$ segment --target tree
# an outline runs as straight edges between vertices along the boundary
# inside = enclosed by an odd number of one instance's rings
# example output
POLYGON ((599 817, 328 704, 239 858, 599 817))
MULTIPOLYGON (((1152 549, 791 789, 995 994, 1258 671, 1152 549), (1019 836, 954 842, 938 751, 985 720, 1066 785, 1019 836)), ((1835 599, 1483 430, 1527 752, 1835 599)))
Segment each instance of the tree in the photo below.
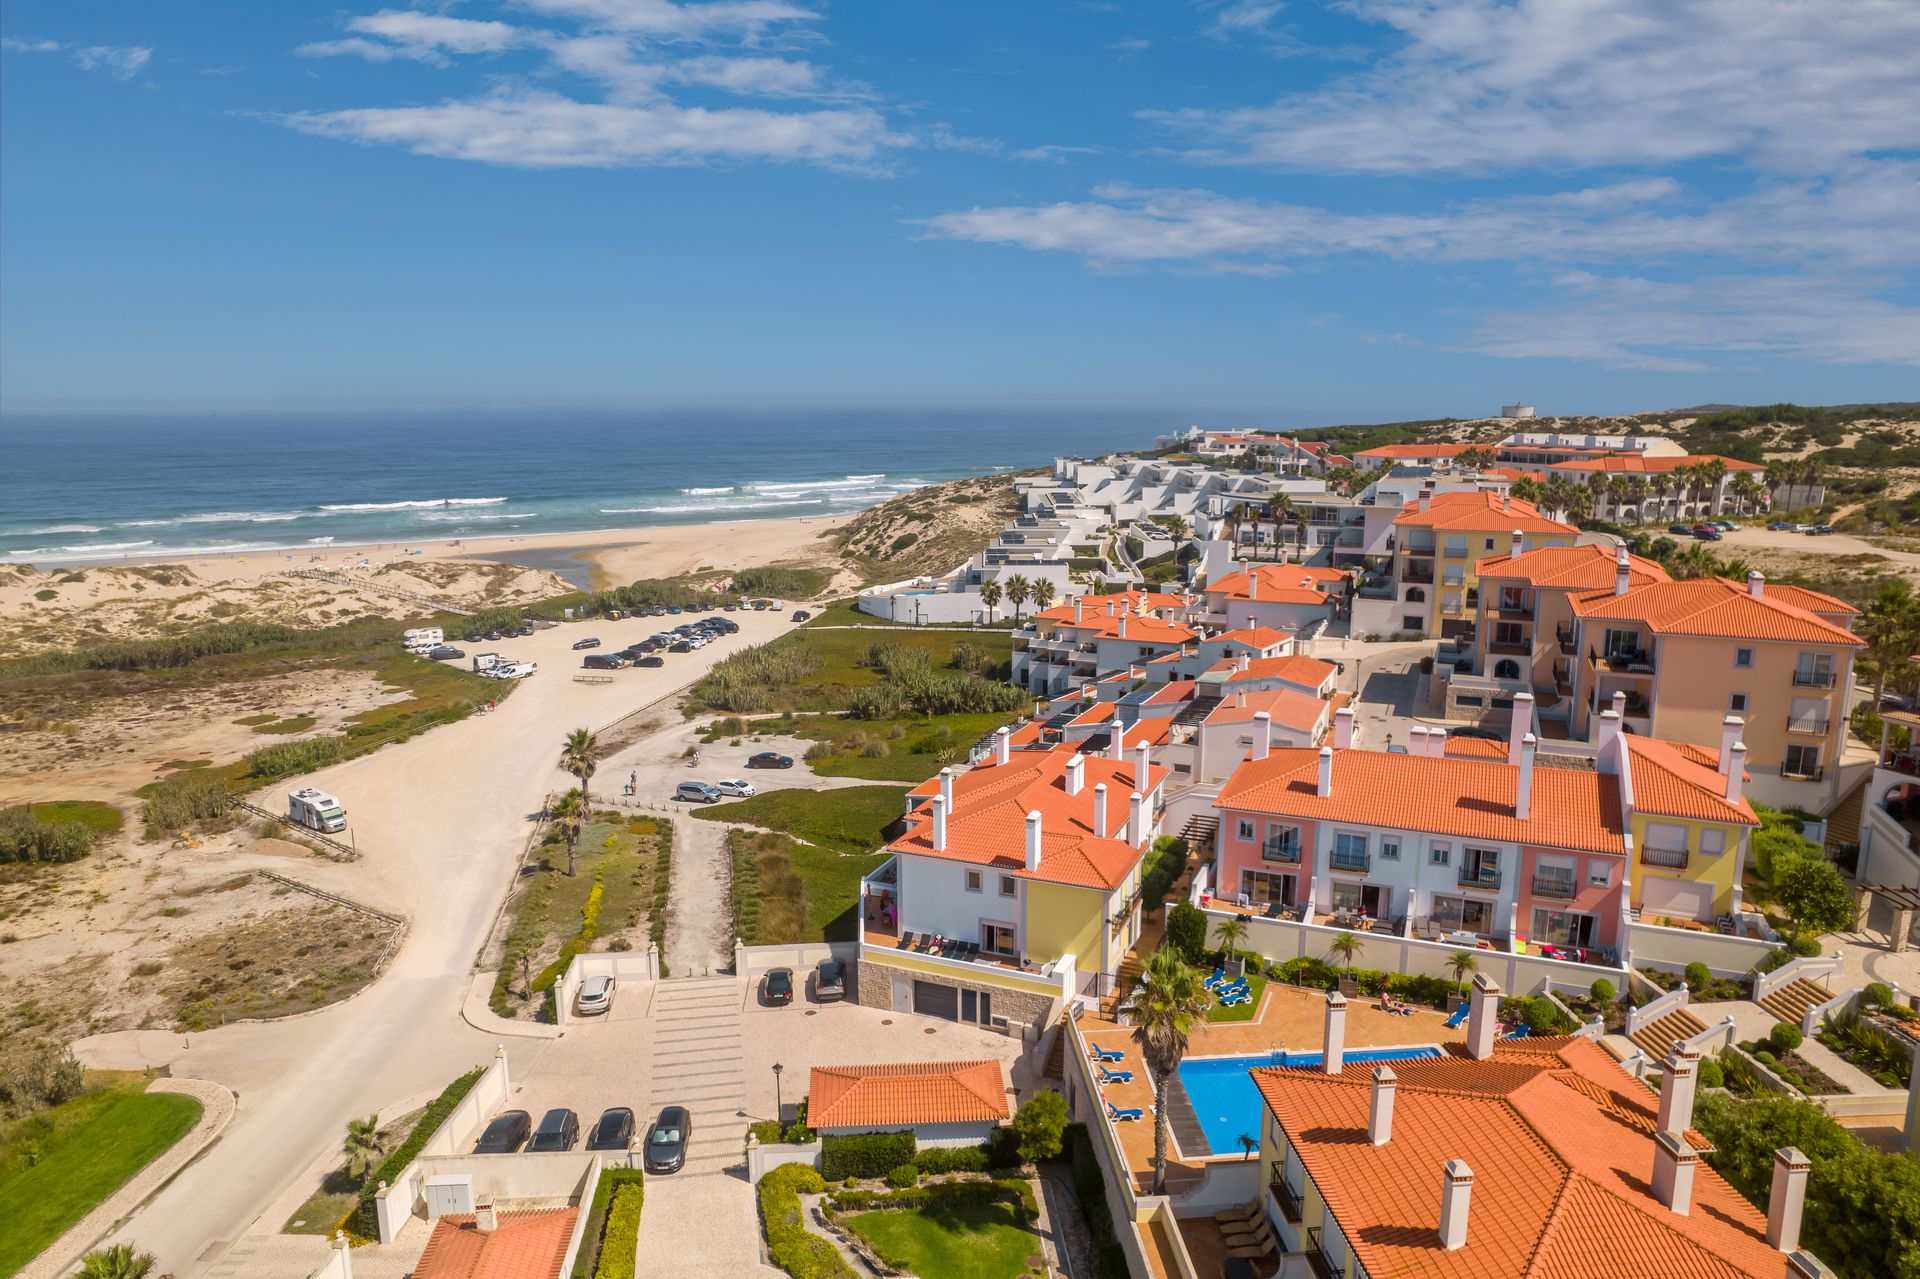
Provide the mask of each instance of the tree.
POLYGON ((564 742, 559 767, 574 776, 580 781, 581 803, 582 810, 590 812, 590 780, 596 771, 601 749, 596 737, 589 729, 579 728, 569 733, 564 742))
POLYGON ((1344 931, 1334 938, 1330 945, 1330 953, 1338 955, 1344 961, 1349 979, 1353 973, 1353 962, 1362 949, 1362 941, 1356 933, 1349 931, 1344 931))
POLYGON ((1155 1109, 1153 1194, 1164 1193, 1169 1109, 1167 1088, 1187 1050, 1194 1026, 1201 1021, 1212 1002, 1199 974, 1172 948, 1162 947, 1150 956, 1143 967, 1142 980, 1127 1008, 1133 1031, 1132 1040, 1139 1046, 1152 1083, 1157 1104, 1155 1109))
POLYGON ((1215 929, 1216 938, 1222 951, 1222 962, 1232 958, 1246 940, 1249 930, 1246 920, 1239 917, 1230 917, 1219 924, 1215 929))
POLYGON ((1269 498, 1266 507, 1267 513, 1273 524, 1272 549, 1272 558, 1276 560, 1280 557, 1281 537, 1281 529, 1293 514, 1294 506, 1291 496, 1281 493, 1276 493, 1269 498))
POLYGON ((1021 607, 1032 597, 1032 584, 1023 574, 1013 574, 1004 581, 1004 591, 1007 599, 1014 607, 1016 621, 1019 620, 1021 607))
POLYGON ((1032 1161, 1053 1158, 1059 1155, 1068 1118, 1066 1102, 1059 1092, 1049 1088, 1034 1095, 1019 1107, 1012 1121, 1016 1150, 1023 1161, 1032 1161))
POLYGON ((1867 643, 1867 655, 1874 663, 1877 671, 1875 697, 1871 705, 1877 708, 1881 705, 1890 671, 1906 660, 1920 641, 1920 602, 1915 599, 1910 582, 1903 578, 1895 578, 1884 583, 1875 598, 1866 608, 1857 626, 1857 632, 1867 643))
POLYGON ((1474 470, 1483 470, 1493 466, 1496 459, 1494 450, 1487 445, 1475 444, 1463 450, 1455 459, 1457 466, 1463 469, 1474 470))
POLYGON ((989 612, 989 622, 994 621, 994 614, 1002 600, 1002 589, 1000 583, 996 580, 988 580, 981 585, 979 593, 983 604, 989 612))
POLYGON ((136 1252, 130 1244, 116 1244, 107 1248, 88 1253, 82 1260, 80 1279, 145 1279, 156 1263, 153 1254, 136 1252))
POLYGON ((566 845, 569 877, 575 876, 577 869, 577 844, 585 825, 585 813, 582 792, 578 787, 571 789, 556 802, 552 811, 552 815, 566 845))
POLYGON ((349 1177, 357 1183, 362 1181, 386 1153, 385 1141, 380 1131, 378 1114, 374 1113, 363 1119, 349 1120, 346 1126, 342 1149, 345 1169, 349 1177))
POLYGON ((1774 890, 1775 899, 1787 912, 1793 924, 1791 938, 1797 941, 1803 929, 1811 929, 1816 935, 1850 926, 1854 916, 1854 899, 1838 869, 1823 858, 1798 858, 1778 869, 1774 890))
POLYGON ((1446 964, 1463 992, 1467 975, 1477 971, 1478 965, 1477 957, 1470 951, 1462 950, 1455 952, 1447 958, 1446 964))
POLYGON ((1036 609, 1044 611, 1050 607, 1055 596, 1056 588, 1050 580, 1042 578, 1033 582, 1031 588, 1034 602, 1036 609))
POLYGON ((1523 476, 1514 480, 1509 487, 1509 493, 1514 498, 1537 506, 1543 500, 1544 490, 1539 481, 1529 476, 1523 476))
POLYGON ((1180 901, 1167 911, 1166 928, 1166 941, 1191 962, 1197 961, 1206 949, 1208 924, 1204 913, 1190 902, 1180 901))

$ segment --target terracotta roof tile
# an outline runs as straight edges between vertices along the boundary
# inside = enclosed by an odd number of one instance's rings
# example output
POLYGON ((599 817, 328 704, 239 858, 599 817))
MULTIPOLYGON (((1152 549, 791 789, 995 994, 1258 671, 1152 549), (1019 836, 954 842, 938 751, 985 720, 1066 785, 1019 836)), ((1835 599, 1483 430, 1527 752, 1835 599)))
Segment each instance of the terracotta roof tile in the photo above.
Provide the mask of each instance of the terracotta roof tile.
POLYGON ((1530 533, 1577 535, 1579 529, 1543 516, 1535 505, 1520 499, 1481 490, 1438 493, 1431 497, 1427 511, 1420 511, 1417 501, 1405 503, 1402 514, 1393 521, 1396 526, 1425 527, 1441 530, 1456 529, 1469 531, 1506 532, 1516 529, 1530 533))
MULTIPOLYGON (((1580 546, 1538 548, 1515 557, 1504 555, 1483 558, 1476 564, 1476 573, 1480 578, 1518 579, 1538 588, 1581 590, 1612 590, 1617 574, 1616 553, 1605 547, 1589 544, 1580 546)), ((1629 585, 1670 581, 1670 575, 1656 561, 1629 555, 1629 585)))
POLYGON ((1443 444, 1403 444, 1378 446, 1356 452, 1355 457, 1375 457, 1399 459, 1430 456, 1448 458, 1454 457, 1476 446, 1469 444, 1443 444))
POLYGON ((1660 815, 1738 823, 1758 826, 1760 822, 1746 798, 1732 804, 1724 798, 1726 780, 1713 765, 1702 763, 1694 752, 1683 752, 1670 743, 1632 735, 1628 738, 1634 810, 1660 815))
POLYGON ((1861 610, 1835 597, 1801 587, 1778 583, 1767 583, 1764 588, 1766 595, 1815 614, 1836 614, 1846 616, 1860 616, 1861 610))
POLYGON ((1658 634, 1815 643, 1860 646, 1865 642, 1847 630, 1771 593, 1753 596, 1745 586, 1721 577, 1650 583, 1615 596, 1610 589, 1569 596, 1573 611, 1582 617, 1639 622, 1658 634))
POLYGON ((1220 595, 1227 599, 1302 604, 1319 604, 1349 576, 1346 572, 1319 566, 1274 563, 1255 565, 1223 576, 1207 584, 1203 589, 1208 596, 1220 595), (1257 580, 1257 596, 1251 589, 1257 580))
POLYGON ((1227 631, 1208 638, 1212 641, 1232 641, 1257 649, 1264 649, 1289 640, 1293 637, 1287 632, 1264 626, 1227 631))
POLYGON ((1290 687, 1231 694, 1220 699, 1220 705, 1207 715, 1207 723, 1228 723, 1251 722, 1259 711, 1268 712, 1274 724, 1300 731, 1311 731, 1333 712, 1331 702, 1290 687))
POLYGON ((1338 672, 1332 663, 1298 654, 1281 657, 1250 659, 1244 670, 1240 668, 1237 658, 1225 658, 1208 669, 1206 675, 1224 678, 1228 682, 1277 679, 1306 688, 1317 689, 1338 672))
POLYGON ((1600 472, 1630 474, 1667 474, 1685 466, 1695 466, 1716 461, 1723 464, 1729 472, 1766 470, 1763 465, 1717 455, 1688 455, 1648 456, 1637 454, 1607 454, 1588 458, 1579 458, 1553 464, 1549 469, 1559 471, 1600 472))
POLYGON ((497 1228, 491 1232, 479 1232, 473 1214, 450 1214, 439 1218, 412 1273, 413 1279, 554 1279, 560 1272, 579 1212, 574 1206, 561 1208, 499 1211, 497 1228))
POLYGON ((1001 1062, 989 1059, 972 1061, 942 1061, 874 1065, 813 1067, 810 1077, 807 1121, 813 1128, 903 1128, 933 1124, 990 1122, 1007 1119, 1009 1112, 1001 1062))

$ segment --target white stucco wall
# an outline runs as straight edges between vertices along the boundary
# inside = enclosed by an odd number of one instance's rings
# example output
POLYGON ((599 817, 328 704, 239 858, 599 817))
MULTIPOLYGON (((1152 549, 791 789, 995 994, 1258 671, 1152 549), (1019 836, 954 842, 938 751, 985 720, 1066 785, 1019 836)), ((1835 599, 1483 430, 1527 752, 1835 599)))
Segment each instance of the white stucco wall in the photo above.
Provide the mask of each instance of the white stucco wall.
POLYGON ((999 880, 1004 872, 991 867, 976 866, 902 853, 898 862, 902 928, 911 931, 936 933, 967 941, 980 941, 980 920, 1013 925, 1018 946, 1025 947, 1024 882, 1014 878, 1014 897, 1002 896, 999 880), (971 868, 981 874, 981 892, 966 891, 965 872, 971 868))

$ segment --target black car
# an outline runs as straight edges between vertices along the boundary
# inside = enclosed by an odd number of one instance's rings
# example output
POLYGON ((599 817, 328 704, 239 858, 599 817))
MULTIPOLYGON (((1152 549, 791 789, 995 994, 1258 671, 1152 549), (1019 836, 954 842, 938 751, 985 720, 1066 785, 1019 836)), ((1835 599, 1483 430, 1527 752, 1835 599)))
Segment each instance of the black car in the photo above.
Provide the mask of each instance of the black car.
POLYGON ((792 615, 792 620, 797 623, 808 621, 811 616, 810 612, 806 610, 796 610, 792 615))
POLYGON ((621 654, 590 654, 583 659, 583 667, 589 669, 622 669, 627 663, 627 658, 621 654))
POLYGON ((428 651, 427 657, 432 660, 456 660, 466 657, 465 651, 455 646, 442 644, 428 651))
POLYGON ((489 1124, 474 1147, 474 1154, 515 1154, 527 1140, 532 1126, 529 1114, 519 1109, 503 1113, 489 1124))
POLYGON ((633 658, 633 665, 640 667, 663 667, 665 663, 664 658, 656 654, 650 653, 633 658))
POLYGON ((669 652, 680 653, 684 653, 693 651, 693 646, 689 640, 683 639, 672 644, 669 648, 669 652))
POLYGON ((629 1147, 635 1130, 635 1117, 632 1109, 621 1107, 606 1109, 589 1134, 585 1148, 590 1151, 601 1150, 624 1150, 629 1147))
POLYGON ((521 625, 514 633, 522 637, 532 637, 535 633, 535 627, 529 622, 521 625))
POLYGON ((763 752, 752 755, 746 762, 746 768, 765 768, 786 769, 794 766, 794 758, 775 752, 763 752))
POLYGON ((1716 529, 1703 527, 1694 530, 1692 535, 1698 540, 1707 541, 1724 541, 1724 534, 1716 529))
POLYGON ((771 969, 766 975, 763 990, 765 1002, 770 1005, 788 1005, 792 1003, 794 993, 793 970, 784 967, 771 969))
POLYGON ((579 1127, 577 1115, 570 1109, 556 1108, 548 1111, 543 1117, 538 1128, 526 1148, 528 1152, 564 1152, 572 1149, 579 1139, 579 1127))
POLYGON ((1669 526, 1667 532, 1671 534, 1682 535, 1690 535, 1693 531, 1692 526, 1684 523, 1677 523, 1669 526))
POLYGON ((691 1115, 683 1106, 668 1106, 663 1109, 649 1130, 644 1144, 643 1165, 647 1173, 670 1173, 683 1168, 691 1133, 691 1115))
POLYGON ((601 646, 601 640, 595 637, 588 637, 577 641, 571 646, 574 651, 597 648, 601 646))

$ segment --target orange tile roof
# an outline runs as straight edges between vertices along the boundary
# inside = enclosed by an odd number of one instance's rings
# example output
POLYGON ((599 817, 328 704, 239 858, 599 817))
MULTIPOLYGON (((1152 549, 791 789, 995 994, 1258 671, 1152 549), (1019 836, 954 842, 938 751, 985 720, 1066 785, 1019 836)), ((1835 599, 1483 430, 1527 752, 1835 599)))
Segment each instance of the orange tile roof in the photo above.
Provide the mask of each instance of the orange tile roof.
POLYGON ((1488 1062, 1460 1056, 1392 1063, 1396 1078, 1392 1138, 1378 1147, 1365 1139, 1371 1095, 1371 1064, 1350 1063, 1338 1077, 1303 1069, 1255 1068, 1252 1077, 1361 1264, 1372 1275, 1417 1275, 1425 1279, 1590 1279, 1657 1275, 1667 1279, 1778 1279, 1784 1261, 1765 1241, 1765 1218, 1704 1162, 1695 1166, 1691 1213, 1681 1217, 1660 1204, 1651 1189, 1656 1116, 1651 1092, 1623 1072, 1592 1040, 1568 1038, 1501 1042, 1488 1062), (1443 1165, 1462 1159, 1474 1175, 1465 1246, 1444 1250, 1437 1236, 1443 1165))
MULTIPOLYGON (((1480 578, 1519 579, 1537 588, 1580 590, 1612 589, 1617 571, 1616 552, 1598 545, 1587 545, 1537 548, 1515 557, 1508 555, 1486 557, 1476 563, 1476 573, 1480 578)), ((1629 580, 1632 585, 1672 580, 1665 569, 1655 561, 1629 554, 1629 580)))
POLYGON ((1546 517, 1530 502, 1482 490, 1436 493, 1430 498, 1428 510, 1420 511, 1417 501, 1406 503, 1393 524, 1401 526, 1488 532, 1506 532, 1517 529, 1523 532, 1576 535, 1579 529, 1546 517))
POLYGON ((1837 614, 1847 616, 1860 616, 1861 610, 1835 597, 1793 585, 1767 582, 1764 587, 1765 594, 1815 614, 1837 614))
POLYGON ((810 1075, 807 1120, 813 1128, 907 1128, 921 1125, 1001 1121, 1009 1116, 1001 1062, 991 1060, 919 1062, 876 1065, 813 1067, 810 1075))
POLYGON ((1233 694, 1220 699, 1220 704, 1207 715, 1207 723, 1236 723, 1252 721, 1258 711, 1266 711, 1275 724, 1300 731, 1313 731, 1332 711, 1331 702, 1290 687, 1233 694))
POLYGON ((1228 631, 1207 638, 1213 641, 1232 641, 1258 649, 1263 649, 1291 639, 1291 635, 1287 632, 1270 627, 1259 626, 1228 631))
POLYGON ((1865 642, 1845 629, 1771 593, 1755 597, 1743 586, 1722 577, 1645 584, 1615 596, 1610 589, 1570 596, 1573 611, 1581 617, 1634 621, 1647 626, 1655 633, 1716 638, 1789 641, 1860 646, 1865 642))
POLYGON ((1152 764, 1143 780, 1135 769, 1133 742, 1165 736, 1171 721, 1159 718, 1128 728, 1126 761, 1084 755, 1083 787, 1076 796, 1066 793, 1065 766, 1081 749, 1073 744, 1013 753, 1005 766, 989 763, 955 775, 954 810, 949 816, 945 849, 933 849, 931 804, 923 805, 908 817, 908 831, 887 846, 890 851, 986 866, 1024 878, 1078 886, 1110 889, 1121 885, 1146 851, 1113 836, 1124 831, 1132 791, 1150 794, 1171 770, 1152 764), (1042 849, 1038 870, 1029 872, 1025 863, 1026 817, 1030 811, 1042 812, 1042 849), (1094 786, 1103 783, 1108 787, 1108 838, 1093 834, 1094 786))
POLYGON ((1225 674, 1227 683, 1265 679, 1279 679, 1307 688, 1317 689, 1338 672, 1335 664, 1298 654, 1271 658, 1250 658, 1245 669, 1241 671, 1237 658, 1224 658, 1208 669, 1207 675, 1225 674))
POLYGON ((1433 456, 1438 457, 1454 457, 1476 446, 1469 444, 1403 444, 1378 446, 1357 452, 1355 457, 1408 458, 1433 456))
POLYGON ((561 1208, 499 1211, 497 1229, 483 1234, 476 1228, 473 1214, 449 1214, 439 1218, 412 1273, 413 1279, 554 1279, 559 1275, 575 1225, 578 1208, 561 1208))
POLYGON ((1243 762, 1221 789, 1215 807, 1322 820, 1370 820, 1389 813, 1395 825, 1439 834, 1599 852, 1623 853, 1625 832, 1617 777, 1599 772, 1535 766, 1529 818, 1513 816, 1519 769, 1501 761, 1455 756, 1436 758, 1354 748, 1334 752, 1331 795, 1317 796, 1318 750, 1287 748, 1274 750, 1266 759, 1243 762))
MULTIPOLYGON (((1077 597, 1083 618, 1090 622, 1098 612, 1113 615, 1123 612, 1134 614, 1152 613, 1169 609, 1184 609, 1190 604, 1186 596, 1172 593, 1131 590, 1106 594, 1088 594, 1077 597)), ((1076 600, 1070 599, 1063 603, 1028 615, 1029 619, 1037 620, 1073 622, 1076 600)))
POLYGON ((1453 757, 1491 759, 1504 762, 1509 751, 1506 742, 1481 738, 1449 737, 1444 740, 1444 751, 1446 756, 1453 757))
POLYGON ((1347 579, 1349 573, 1319 566, 1274 563, 1257 565, 1225 575, 1203 587, 1208 595, 1223 595, 1226 599, 1303 604, 1325 604, 1328 592, 1347 579), (1258 595, 1251 593, 1252 582, 1257 579, 1258 595))
POLYGON ((1681 751, 1674 744, 1638 736, 1627 736, 1634 811, 1660 815, 1739 823, 1758 827, 1760 823, 1749 802, 1744 797, 1735 804, 1725 799, 1726 778, 1717 771, 1717 762, 1702 762, 1697 750, 1681 751))
POLYGON ((1723 463, 1729 473, 1740 471, 1764 471, 1763 465, 1717 455, 1686 455, 1656 456, 1608 454, 1603 456, 1575 459, 1552 464, 1549 469, 1563 471, 1595 471, 1634 474, 1667 474, 1686 466, 1696 466, 1715 461, 1723 463))
POLYGON ((1188 700, 1193 696, 1196 685, 1194 680, 1174 679, 1166 682, 1147 699, 1147 704, 1151 705, 1188 700))

